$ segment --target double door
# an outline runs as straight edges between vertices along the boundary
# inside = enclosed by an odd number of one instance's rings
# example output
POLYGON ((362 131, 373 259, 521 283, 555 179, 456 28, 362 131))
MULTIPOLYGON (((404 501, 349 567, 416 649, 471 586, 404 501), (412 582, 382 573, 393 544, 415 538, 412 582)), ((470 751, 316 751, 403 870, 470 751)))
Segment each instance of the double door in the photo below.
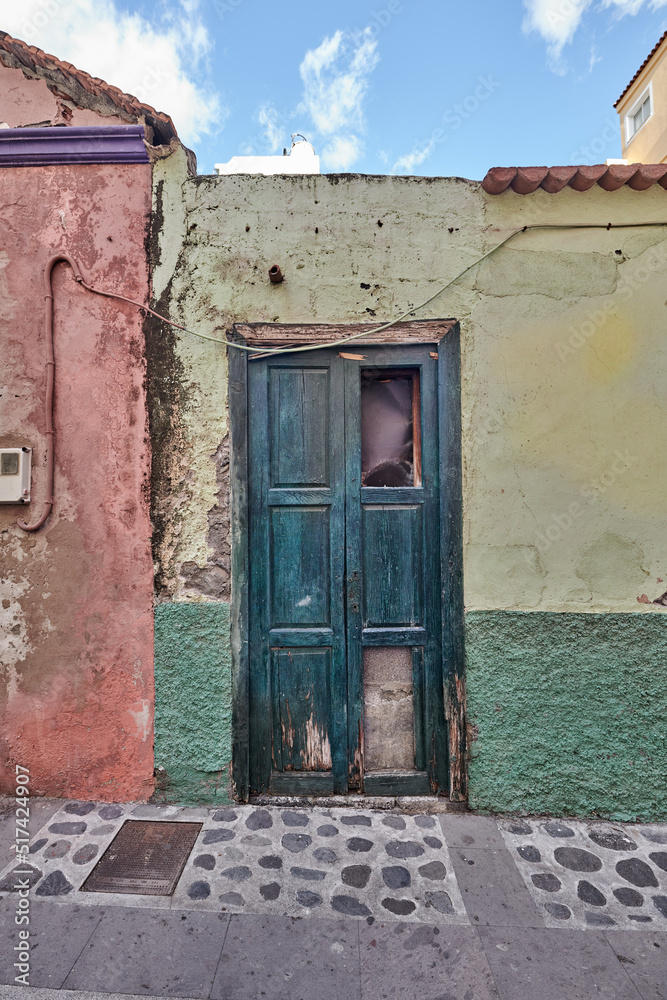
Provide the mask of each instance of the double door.
POLYGON ((439 534, 438 365, 432 346, 359 347, 351 357, 335 348, 251 360, 248 364, 248 406, 250 791, 283 794, 340 794, 350 791, 390 795, 428 794, 447 790, 447 745, 444 714, 442 650, 442 596, 439 534))

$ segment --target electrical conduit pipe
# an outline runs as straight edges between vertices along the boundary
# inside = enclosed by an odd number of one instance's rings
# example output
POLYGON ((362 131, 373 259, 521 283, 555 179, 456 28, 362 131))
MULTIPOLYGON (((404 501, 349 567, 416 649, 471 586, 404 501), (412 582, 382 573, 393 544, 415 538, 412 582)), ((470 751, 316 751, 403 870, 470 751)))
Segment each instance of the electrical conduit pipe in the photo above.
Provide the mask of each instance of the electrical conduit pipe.
POLYGON ((52 256, 45 267, 44 276, 46 309, 45 314, 45 333, 47 357, 46 366, 46 395, 45 399, 46 447, 46 494, 42 513, 38 520, 29 524, 19 517, 17 524, 23 531, 34 532, 41 528, 48 518, 54 503, 54 495, 55 433, 53 423, 53 415, 55 368, 53 329, 53 303, 52 272, 57 263, 67 263, 72 269, 75 280, 79 283, 85 284, 81 271, 77 263, 68 254, 60 253, 52 256))

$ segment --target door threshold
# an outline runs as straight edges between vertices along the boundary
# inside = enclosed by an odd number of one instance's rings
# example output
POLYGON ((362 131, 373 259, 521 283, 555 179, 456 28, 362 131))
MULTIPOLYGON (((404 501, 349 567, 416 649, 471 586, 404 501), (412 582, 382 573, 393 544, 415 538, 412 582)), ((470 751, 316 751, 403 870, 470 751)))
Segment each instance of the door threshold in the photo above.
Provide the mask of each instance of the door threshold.
POLYGON ((408 813, 447 813, 467 811, 467 803, 463 801, 453 801, 443 796, 378 796, 355 794, 310 796, 257 794, 251 795, 249 800, 251 804, 284 807, 306 807, 390 810, 396 809, 408 813))

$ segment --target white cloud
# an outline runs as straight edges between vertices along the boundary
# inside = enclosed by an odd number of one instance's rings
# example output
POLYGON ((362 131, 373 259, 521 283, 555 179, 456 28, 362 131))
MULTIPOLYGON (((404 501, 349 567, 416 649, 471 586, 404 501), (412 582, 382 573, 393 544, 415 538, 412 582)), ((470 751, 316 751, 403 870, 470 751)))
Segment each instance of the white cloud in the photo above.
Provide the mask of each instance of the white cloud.
POLYGON ((391 174, 400 173, 411 174, 417 166, 421 165, 430 155, 435 145, 435 140, 431 139, 427 144, 415 146, 411 152, 400 157, 394 164, 391 170, 391 174))
POLYGON ((269 144, 272 153, 288 145, 287 139, 289 138, 286 132, 286 128, 282 127, 281 117, 277 109, 271 105, 266 104, 259 107, 257 114, 258 123, 263 127, 264 136, 269 144))
POLYGON ((526 32, 534 30, 538 31, 548 44, 550 55, 556 59, 560 56, 563 46, 571 41, 581 21, 584 12, 590 5, 593 0, 525 0, 526 16, 523 27, 526 32))
POLYGON ((370 27, 360 32, 337 31, 315 48, 307 51, 300 65, 300 73, 303 84, 303 97, 294 110, 280 112, 270 103, 264 103, 257 109, 256 118, 262 129, 262 135, 247 143, 248 151, 256 154, 265 139, 272 153, 289 144, 290 133, 297 129, 313 143, 324 168, 335 171, 349 171, 362 152, 365 127, 363 104, 370 82, 370 75, 378 62, 377 42, 370 27))
MULTIPOLYGON (((550 57, 556 64, 560 57, 564 46, 571 42, 582 21, 584 14, 593 4, 593 0, 523 0, 526 13, 523 25, 524 32, 538 31, 547 43, 550 57)), ((602 7, 613 10, 617 18, 637 14, 643 6, 648 6, 652 11, 667 6, 667 0, 602 0, 602 7)))
POLYGON ((154 26, 138 14, 131 14, 118 8, 113 0, 23 0, 13 6, 5 5, 2 17, 2 29, 115 86, 172 117, 180 136, 185 143, 196 143, 202 135, 215 132, 226 116, 217 97, 196 83, 191 72, 210 50, 211 42, 206 29, 197 14, 198 0, 185 0, 168 8, 162 26, 154 26))
POLYGON ((344 136, 340 135, 335 137, 326 145, 321 154, 323 165, 334 171, 347 172, 361 153, 361 143, 357 136, 350 134, 344 136))
POLYGON ((318 131, 325 136, 341 130, 359 129, 363 127, 362 102, 368 88, 370 74, 378 63, 377 44, 369 27, 356 36, 337 31, 331 38, 325 38, 319 47, 308 51, 300 67, 300 72, 304 87, 303 105, 310 115, 318 131))
POLYGON ((309 114, 317 133, 330 139, 322 154, 324 164, 333 169, 348 170, 361 153, 362 145, 359 135, 366 129, 362 104, 368 90, 370 75, 379 61, 377 42, 370 27, 359 33, 348 33, 338 30, 333 36, 325 38, 318 47, 307 52, 300 66, 300 72, 304 87, 303 99, 296 111, 309 114))

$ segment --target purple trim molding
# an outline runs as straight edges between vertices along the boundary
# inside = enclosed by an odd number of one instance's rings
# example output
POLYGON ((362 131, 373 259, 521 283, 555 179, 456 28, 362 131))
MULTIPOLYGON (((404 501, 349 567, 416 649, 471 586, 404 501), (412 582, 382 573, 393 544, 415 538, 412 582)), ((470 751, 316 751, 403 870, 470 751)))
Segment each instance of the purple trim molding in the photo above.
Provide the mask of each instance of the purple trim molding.
POLYGON ((29 128, 0 129, 0 167, 18 167, 63 164, 101 164, 112 163, 133 164, 149 162, 144 140, 145 132, 143 125, 116 125, 80 127, 60 126, 29 128))

